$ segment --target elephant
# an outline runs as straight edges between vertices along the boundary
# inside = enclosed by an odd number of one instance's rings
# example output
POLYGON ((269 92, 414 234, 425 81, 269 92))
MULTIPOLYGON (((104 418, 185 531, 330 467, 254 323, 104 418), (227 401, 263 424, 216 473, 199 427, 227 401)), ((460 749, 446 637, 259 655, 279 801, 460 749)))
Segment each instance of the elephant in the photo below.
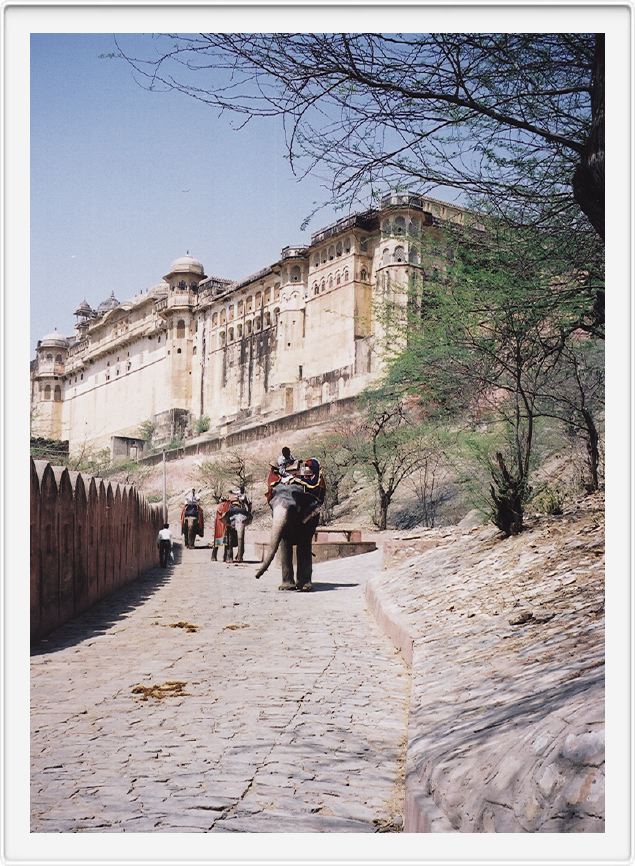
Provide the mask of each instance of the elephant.
POLYGON ((244 554, 245 532, 246 527, 252 522, 253 518, 251 511, 251 503, 247 500, 244 504, 233 503, 231 507, 223 519, 226 524, 226 551, 228 551, 228 560, 232 562, 233 556, 233 548, 237 546, 237 553, 235 562, 242 563, 244 554))
POLYGON ((270 472, 268 494, 273 520, 269 550, 255 577, 259 578, 267 571, 279 547, 281 552, 282 568, 282 582, 279 586, 279 590, 293 590, 308 591, 312 590, 312 539, 319 522, 319 510, 324 498, 325 485, 316 460, 305 463, 313 463, 318 469, 309 479, 313 484, 297 480, 286 483, 273 480, 270 472), (293 558, 293 546, 296 547, 297 575, 294 579, 293 558))
POLYGON ((195 548, 195 539, 197 535, 203 538, 204 530, 204 521, 203 512, 200 506, 196 503, 188 502, 183 508, 181 516, 181 531, 185 538, 185 544, 187 548, 195 548))

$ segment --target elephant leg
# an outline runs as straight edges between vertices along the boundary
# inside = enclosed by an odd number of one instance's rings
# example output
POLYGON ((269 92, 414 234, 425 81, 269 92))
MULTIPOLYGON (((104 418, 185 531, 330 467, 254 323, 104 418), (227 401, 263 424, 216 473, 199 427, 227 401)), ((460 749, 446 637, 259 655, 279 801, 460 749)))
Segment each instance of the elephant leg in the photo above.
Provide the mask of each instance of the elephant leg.
POLYGON ((215 543, 215 539, 214 541, 214 545, 212 550, 211 559, 213 561, 217 561, 218 551, 218 547, 215 543))
POLYGON ((282 571, 282 582, 279 586, 279 590, 291 590, 296 588, 294 577, 293 564, 293 546, 287 539, 282 538, 280 542, 279 551, 281 559, 282 571))
POLYGON ((297 543, 297 577, 298 589, 305 591, 309 591, 313 588, 312 583, 312 541, 317 522, 312 520, 302 528, 300 536, 297 543))
POLYGON ((245 528, 243 523, 237 527, 237 534, 238 540, 236 562, 241 563, 243 562, 244 550, 244 546, 245 528))
POLYGON ((196 524, 194 521, 190 521, 188 529, 189 548, 195 548, 196 528, 196 524))

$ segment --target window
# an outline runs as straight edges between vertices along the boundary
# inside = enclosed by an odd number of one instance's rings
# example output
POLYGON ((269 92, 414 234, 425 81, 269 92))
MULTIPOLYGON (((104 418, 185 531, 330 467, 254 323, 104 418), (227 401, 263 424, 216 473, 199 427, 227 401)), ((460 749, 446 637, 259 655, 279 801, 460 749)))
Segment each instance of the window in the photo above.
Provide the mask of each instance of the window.
POLYGON ((280 314, 280 310, 279 308, 275 308, 274 311, 274 316, 277 322, 277 320, 280 314))
POLYGON ((271 316, 270 312, 266 311, 264 318, 264 323, 265 327, 270 327, 271 323, 271 316))
POLYGON ((220 313, 220 325, 225 324, 226 320, 226 312, 224 308, 220 313))
POLYGON ((316 254, 313 260, 313 266, 317 268, 318 267, 319 267, 320 262, 320 258, 319 254, 316 254))
POLYGON ((344 253, 346 254, 350 253, 351 249, 351 241, 350 237, 345 238, 343 245, 344 247, 344 253))
POLYGON ((321 263, 325 263, 327 260, 327 252, 326 248, 324 248, 321 253, 321 263))
POLYGON ((237 339, 241 339, 243 335, 243 327, 240 323, 237 327, 237 339))
POLYGON ((258 318, 257 318, 254 323, 255 327, 255 331, 260 331, 261 325, 260 319, 258 318))
POLYGON ((290 281, 295 282, 300 281, 301 275, 301 271, 300 267, 296 265, 291 270, 290 281))
POLYGON ((212 327, 217 327, 218 323, 218 313, 213 313, 212 318, 212 327))
POLYGON ((271 288, 267 288, 264 293, 263 302, 265 305, 270 303, 271 299, 271 288))
MULTIPOLYGON (((177 348, 177 354, 181 354, 182 353, 182 349, 181 348, 177 348)), ((118 376, 118 371, 117 374, 118 376)))
POLYGON ((176 332, 176 338, 185 338, 185 321, 180 319, 177 323, 176 332))
POLYGON ((253 321, 249 320, 246 323, 246 332, 249 336, 252 332, 252 322, 253 321))
POLYGON ((416 250, 410 249, 408 256, 408 259, 409 263, 418 264, 419 262, 419 256, 416 250))
POLYGON ((234 329, 230 327, 228 331, 228 342, 233 342, 234 338, 234 329))
POLYGON ((193 346, 192 352, 193 356, 197 354, 197 346, 193 346))
POLYGON ((253 308, 253 298, 254 297, 250 296, 246 298, 246 307, 245 309, 247 313, 251 312, 253 308))
POLYGON ((336 245, 336 256, 338 257, 342 255, 343 246, 341 241, 338 241, 336 245))
POLYGON ((313 294, 316 295, 319 293, 319 286, 317 282, 318 281, 314 281, 312 288, 313 288, 313 294))
POLYGON ((335 256, 335 248, 332 244, 328 249, 328 258, 329 260, 333 260, 335 256))
POLYGON ((394 262, 401 263, 405 261, 405 251, 403 246, 396 246, 394 252, 393 256, 394 262))
POLYGON ((61 354, 56 354, 55 359, 55 363, 60 364, 64 363, 63 362, 61 354))
POLYGON ((237 305, 237 316, 240 317, 243 315, 244 309, 244 304, 243 300, 240 300, 237 305))
POLYGON ((382 263, 383 265, 387 265, 390 261, 390 253, 389 248, 384 248, 383 252, 382 253, 382 263))
POLYGON ((225 341, 226 337, 224 330, 219 333, 219 346, 222 347, 225 345, 225 341))
POLYGON ((367 272, 364 268, 363 270, 362 268, 360 276, 361 281, 367 281, 367 272))
POLYGON ((50 400, 51 398, 51 386, 47 384, 44 388, 44 399, 46 400, 50 400))
POLYGON ((228 321, 233 321, 235 312, 235 308, 233 304, 228 307, 227 313, 227 317, 228 321))
POLYGON ((274 302, 278 300, 280 296, 280 286, 278 285, 274 287, 274 302))
POLYGON ((334 284, 334 281, 332 273, 329 277, 329 279, 328 283, 329 289, 332 289, 334 284))
POLYGON ((187 288, 186 282, 184 280, 180 280, 178 284, 178 288, 184 290, 187 288))
POLYGON ((339 271, 337 271, 336 274, 336 285, 340 285, 341 281, 341 275, 339 271))
POLYGON ((345 268, 343 274, 344 283, 345 282, 347 282, 349 278, 349 273, 347 268, 345 268))
POLYGON ((321 293, 324 292, 326 286, 324 277, 322 279, 320 285, 320 291, 321 293))
POLYGON ((46 357, 46 361, 48 362, 52 362, 53 360, 53 356, 51 353, 47 353, 46 357))
POLYGON ((389 236, 391 232, 391 228, 390 221, 386 220, 382 222, 381 227, 382 234, 385 236, 389 236))
POLYGON ((255 298, 255 308, 258 309, 261 307, 262 303, 262 294, 260 291, 256 293, 255 298))
POLYGON ((401 216, 397 216, 395 220, 395 234, 400 235, 404 235, 406 229, 405 222, 405 218, 401 216))

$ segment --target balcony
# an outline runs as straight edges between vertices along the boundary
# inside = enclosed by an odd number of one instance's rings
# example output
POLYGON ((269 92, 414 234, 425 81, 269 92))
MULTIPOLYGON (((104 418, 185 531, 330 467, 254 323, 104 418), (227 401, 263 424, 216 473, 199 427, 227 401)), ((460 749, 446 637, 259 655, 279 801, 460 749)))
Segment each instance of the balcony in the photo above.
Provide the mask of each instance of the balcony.
POLYGON ((424 199, 420 196, 407 193, 393 193, 382 196, 381 203, 381 208, 400 207, 415 208, 421 210, 424 208, 424 199))
POLYGON ((364 213, 353 215, 339 220, 322 229, 311 236, 311 244, 313 245, 321 242, 329 238, 353 228, 362 228, 368 230, 374 229, 377 225, 377 212, 374 210, 370 210, 364 213))
POLYGON ((300 246, 287 246, 282 249, 281 254, 281 258, 282 260, 294 258, 306 258, 308 250, 308 246, 304 245, 300 246))

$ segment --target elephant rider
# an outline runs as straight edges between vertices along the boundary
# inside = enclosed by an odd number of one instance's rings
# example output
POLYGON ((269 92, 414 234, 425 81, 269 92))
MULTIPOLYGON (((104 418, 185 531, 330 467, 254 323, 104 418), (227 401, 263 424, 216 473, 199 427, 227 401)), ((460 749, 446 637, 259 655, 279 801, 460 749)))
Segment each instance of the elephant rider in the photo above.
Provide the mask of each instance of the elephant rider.
POLYGON ((169 524, 165 523, 160 531, 159 531, 157 539, 157 545, 159 552, 160 564, 164 569, 167 565, 172 548, 172 536, 169 528, 169 524))
POLYGON ((287 446, 283 446, 280 454, 277 459, 277 465, 280 476, 284 477, 289 475, 288 470, 296 461, 296 458, 291 454, 290 450, 287 446))
POLYGON ((325 480, 319 462, 316 458, 310 458, 302 462, 297 460, 297 467, 288 467, 284 474, 280 474, 275 465, 271 463, 271 468, 267 480, 267 490, 265 494, 266 501, 270 503, 274 487, 278 484, 300 484, 306 492, 312 495, 316 501, 316 508, 311 510, 313 514, 323 504, 326 490, 325 480))

